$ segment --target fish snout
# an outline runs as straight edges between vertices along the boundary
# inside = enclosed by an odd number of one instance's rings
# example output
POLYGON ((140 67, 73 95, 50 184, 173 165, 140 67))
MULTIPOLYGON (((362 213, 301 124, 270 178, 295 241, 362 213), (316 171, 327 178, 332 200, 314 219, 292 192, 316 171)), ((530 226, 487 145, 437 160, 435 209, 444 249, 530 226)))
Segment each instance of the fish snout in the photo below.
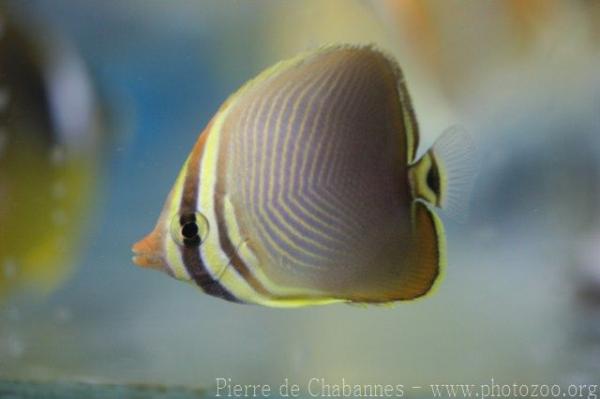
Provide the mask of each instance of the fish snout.
POLYGON ((141 240, 134 244, 132 248, 134 255, 132 259, 133 263, 141 267, 161 270, 165 270, 166 264, 163 254, 160 237, 156 232, 152 232, 141 240))

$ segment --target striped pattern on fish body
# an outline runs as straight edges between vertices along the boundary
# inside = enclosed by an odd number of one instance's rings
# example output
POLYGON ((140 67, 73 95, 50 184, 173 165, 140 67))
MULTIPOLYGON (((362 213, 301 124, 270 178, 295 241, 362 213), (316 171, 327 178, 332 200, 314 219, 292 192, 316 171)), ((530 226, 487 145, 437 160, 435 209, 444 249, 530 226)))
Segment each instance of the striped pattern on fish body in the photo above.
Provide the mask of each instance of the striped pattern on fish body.
POLYGON ((176 278, 194 281, 207 293, 233 301, 274 306, 299 306, 347 301, 378 303, 420 297, 430 290, 444 261, 443 228, 427 202, 437 205, 441 182, 431 181, 432 169, 437 164, 431 151, 418 161, 414 159, 418 142, 418 127, 400 69, 390 58, 370 47, 339 46, 326 48, 279 63, 246 84, 225 102, 200 137, 184 166, 167 201, 154 232, 134 246, 137 264, 165 270, 176 278))

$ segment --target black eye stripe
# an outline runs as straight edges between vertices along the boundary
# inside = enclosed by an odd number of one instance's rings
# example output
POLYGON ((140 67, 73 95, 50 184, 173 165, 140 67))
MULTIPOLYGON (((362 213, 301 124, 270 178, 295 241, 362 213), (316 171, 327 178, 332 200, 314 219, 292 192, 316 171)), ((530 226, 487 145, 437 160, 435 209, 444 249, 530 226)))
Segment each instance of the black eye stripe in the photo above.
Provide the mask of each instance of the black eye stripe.
POLYGON ((426 181, 429 188, 437 195, 439 195, 440 191, 440 179, 439 174, 437 168, 435 164, 432 164, 427 174, 426 181))
POLYGON ((180 217, 180 225, 183 226, 187 223, 193 223, 196 221, 196 217, 195 214, 191 213, 192 214, 182 214, 180 217))
POLYGON ((199 227, 196 221, 196 214, 182 214, 179 221, 181 227, 180 231, 183 242, 185 246, 198 246, 201 241, 199 234, 199 227))

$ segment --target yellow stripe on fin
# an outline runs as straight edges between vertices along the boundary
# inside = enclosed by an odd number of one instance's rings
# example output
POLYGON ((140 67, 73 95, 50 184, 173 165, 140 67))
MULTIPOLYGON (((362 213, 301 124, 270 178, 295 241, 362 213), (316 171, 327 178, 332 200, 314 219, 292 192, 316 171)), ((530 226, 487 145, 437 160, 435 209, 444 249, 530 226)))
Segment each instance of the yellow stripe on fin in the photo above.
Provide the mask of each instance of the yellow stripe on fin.
POLYGON ((390 56, 390 61, 396 67, 397 83, 398 92, 402 109, 403 123, 406 136, 406 155, 408 164, 415 162, 420 140, 419 131, 419 127, 406 83, 400 68, 390 56))

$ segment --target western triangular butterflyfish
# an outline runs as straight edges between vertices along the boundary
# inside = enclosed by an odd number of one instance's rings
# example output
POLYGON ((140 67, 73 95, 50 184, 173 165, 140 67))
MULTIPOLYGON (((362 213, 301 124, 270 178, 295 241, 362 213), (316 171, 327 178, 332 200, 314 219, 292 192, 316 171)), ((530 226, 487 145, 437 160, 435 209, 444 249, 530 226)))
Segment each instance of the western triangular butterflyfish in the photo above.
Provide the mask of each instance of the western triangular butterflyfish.
POLYGON ((226 100, 200 135, 175 182, 153 231, 133 246, 135 264, 161 270, 178 279, 191 282, 208 294, 231 301, 277 307, 294 307, 342 302, 357 303, 386 303, 422 297, 439 281, 445 264, 445 234, 435 207, 459 208, 470 174, 467 160, 472 149, 468 135, 454 128, 443 134, 423 156, 416 158, 420 132, 403 74, 395 60, 371 46, 328 46, 278 63, 252 79, 226 100))

